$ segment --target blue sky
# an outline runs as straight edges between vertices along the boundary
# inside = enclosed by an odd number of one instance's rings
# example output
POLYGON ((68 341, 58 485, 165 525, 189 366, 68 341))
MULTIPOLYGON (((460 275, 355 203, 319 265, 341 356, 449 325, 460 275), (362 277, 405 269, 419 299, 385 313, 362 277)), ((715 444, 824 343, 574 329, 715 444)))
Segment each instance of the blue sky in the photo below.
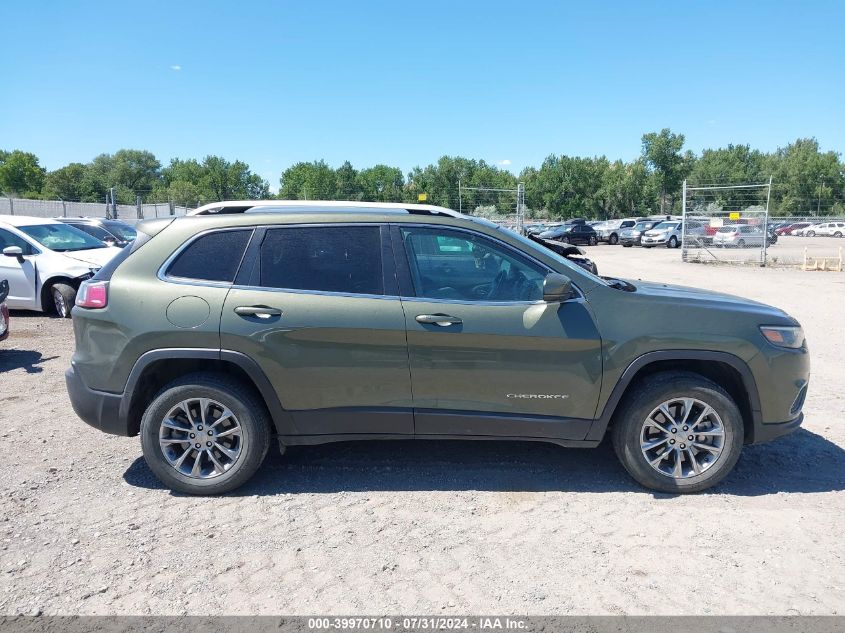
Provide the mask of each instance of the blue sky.
POLYGON ((639 154, 641 134, 667 126, 687 136, 687 147, 695 151, 734 142, 770 151, 799 137, 816 136, 825 150, 845 151, 845 2, 472 2, 429 0, 422 2, 215 1, 77 2, 5 0, 0 6, 5 53, 0 64, 0 148, 32 150, 48 170, 125 147, 149 149, 165 164, 171 157, 200 158, 211 153, 246 161, 276 188, 281 170, 297 161, 323 158, 335 166, 348 158, 357 168, 383 161, 406 170, 450 153, 502 163, 517 173, 525 165, 537 165, 550 153, 632 159, 639 154))

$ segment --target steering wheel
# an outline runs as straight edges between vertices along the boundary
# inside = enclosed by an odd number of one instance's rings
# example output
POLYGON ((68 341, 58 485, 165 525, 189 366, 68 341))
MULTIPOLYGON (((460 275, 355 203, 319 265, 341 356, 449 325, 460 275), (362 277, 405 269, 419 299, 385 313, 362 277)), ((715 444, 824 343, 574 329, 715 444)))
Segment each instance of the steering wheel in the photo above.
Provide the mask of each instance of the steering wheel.
POLYGON ((495 300, 500 292, 507 278, 508 272, 503 269, 498 273, 490 285, 490 289, 485 298, 488 300, 495 300))

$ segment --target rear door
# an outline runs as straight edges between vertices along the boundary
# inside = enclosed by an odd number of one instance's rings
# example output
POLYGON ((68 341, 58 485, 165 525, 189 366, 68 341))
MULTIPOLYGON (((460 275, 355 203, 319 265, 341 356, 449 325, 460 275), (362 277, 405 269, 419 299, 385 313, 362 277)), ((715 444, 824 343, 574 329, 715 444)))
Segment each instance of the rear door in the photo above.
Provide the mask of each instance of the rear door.
POLYGON ((560 304, 542 302, 542 284, 548 269, 504 243, 472 231, 445 226, 403 225, 393 227, 393 242, 406 320, 417 435, 455 435, 549 437, 583 440, 596 408, 601 378, 600 337, 585 302, 581 297, 560 304))
POLYGON ((398 293, 387 239, 382 236, 388 229, 372 223, 360 225, 337 224, 276 226, 258 230, 237 279, 225 302, 221 322, 221 346, 246 354, 258 363, 273 386, 283 407, 290 413, 300 435, 359 434, 413 434, 411 390, 404 315, 398 293))

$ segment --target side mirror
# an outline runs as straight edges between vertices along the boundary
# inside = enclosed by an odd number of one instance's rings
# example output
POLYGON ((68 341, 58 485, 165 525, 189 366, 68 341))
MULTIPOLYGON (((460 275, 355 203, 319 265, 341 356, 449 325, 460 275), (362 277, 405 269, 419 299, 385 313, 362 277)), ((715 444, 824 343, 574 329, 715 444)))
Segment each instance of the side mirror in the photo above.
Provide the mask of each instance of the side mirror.
POLYGON ((3 255, 9 257, 15 257, 19 262, 23 262, 23 252, 21 248, 17 246, 8 246, 3 249, 3 255))
POLYGON ((543 284, 543 300, 547 302, 552 303, 564 301, 570 298, 572 294, 572 282, 567 276, 557 273, 549 273, 545 278, 543 284))

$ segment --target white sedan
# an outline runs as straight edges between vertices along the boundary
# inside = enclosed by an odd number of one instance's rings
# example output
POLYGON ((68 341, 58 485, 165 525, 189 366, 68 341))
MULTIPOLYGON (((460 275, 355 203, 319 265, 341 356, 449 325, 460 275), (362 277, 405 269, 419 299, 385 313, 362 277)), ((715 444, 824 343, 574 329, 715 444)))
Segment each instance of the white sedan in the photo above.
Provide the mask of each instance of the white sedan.
POLYGON ((33 217, 0 215, 0 278, 9 280, 9 294, 6 301, 9 308, 50 312, 55 310, 61 317, 69 317, 75 301, 77 288, 82 281, 89 278, 123 249, 108 245, 86 233, 66 224, 53 220, 33 217))

